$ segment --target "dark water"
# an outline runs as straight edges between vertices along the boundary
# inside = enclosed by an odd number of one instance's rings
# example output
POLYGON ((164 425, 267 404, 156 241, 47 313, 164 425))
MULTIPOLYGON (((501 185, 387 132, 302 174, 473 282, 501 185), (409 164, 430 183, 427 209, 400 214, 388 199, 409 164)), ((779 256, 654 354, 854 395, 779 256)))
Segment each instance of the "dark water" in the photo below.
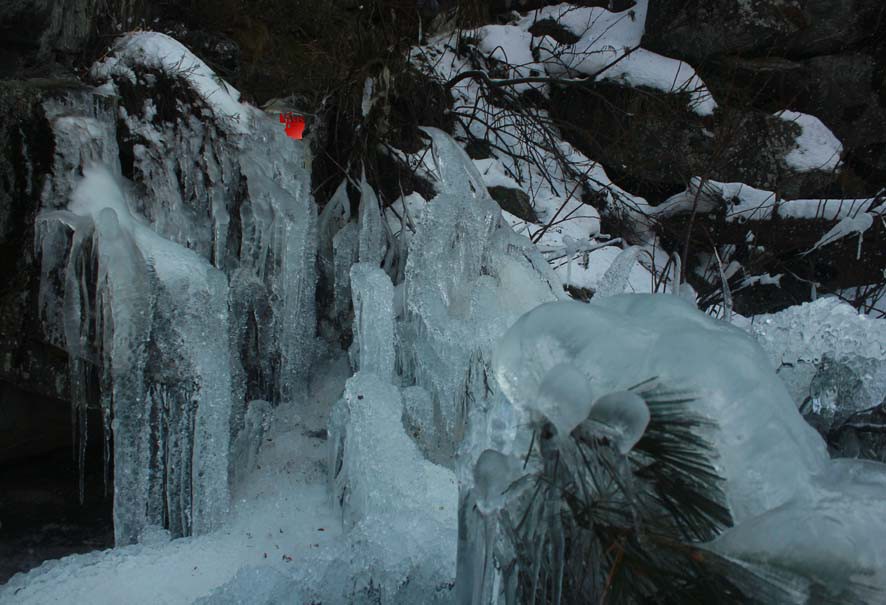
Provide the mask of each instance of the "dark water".
POLYGON ((102 479, 101 451, 88 452, 86 494, 83 506, 79 503, 77 473, 70 448, 63 448, 44 455, 0 464, 0 584, 6 583, 13 574, 34 568, 46 560, 113 546, 112 496, 105 497, 102 479))

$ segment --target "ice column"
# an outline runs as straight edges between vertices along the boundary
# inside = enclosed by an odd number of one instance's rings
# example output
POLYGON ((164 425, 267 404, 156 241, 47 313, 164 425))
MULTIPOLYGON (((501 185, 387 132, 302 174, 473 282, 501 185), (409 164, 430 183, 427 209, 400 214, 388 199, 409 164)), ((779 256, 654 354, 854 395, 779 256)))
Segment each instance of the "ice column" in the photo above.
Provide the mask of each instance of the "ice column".
POLYGON ((393 379, 395 357, 394 348, 393 302, 394 290, 390 279, 384 271, 372 264, 360 263, 353 265, 350 272, 355 314, 354 321, 355 344, 359 347, 358 367, 361 372, 371 372, 386 380, 393 379))

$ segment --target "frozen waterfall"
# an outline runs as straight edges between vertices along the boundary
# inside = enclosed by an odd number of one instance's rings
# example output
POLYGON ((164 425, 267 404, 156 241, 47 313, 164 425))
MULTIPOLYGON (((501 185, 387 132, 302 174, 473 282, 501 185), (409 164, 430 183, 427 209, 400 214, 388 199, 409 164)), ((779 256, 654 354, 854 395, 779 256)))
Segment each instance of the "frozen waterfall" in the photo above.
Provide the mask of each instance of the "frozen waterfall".
POLYGON ((196 71, 179 72, 180 64, 153 63, 152 49, 200 62, 171 38, 135 36, 119 44, 115 57, 93 72, 104 81, 103 96, 85 93, 44 104, 57 143, 52 177, 43 192, 44 208, 38 219, 37 251, 42 264, 40 305, 47 335, 68 351, 81 468, 87 439, 86 407, 100 403, 106 426, 106 457, 113 451, 115 543, 134 543, 149 526, 165 527, 175 536, 205 533, 219 526, 229 509, 230 442, 244 422, 245 401, 263 399, 286 403, 306 381, 315 328, 314 311, 316 216, 309 189, 310 160, 305 150, 282 137, 270 117, 231 98, 225 109, 236 106, 241 123, 231 130, 229 115, 197 120, 197 107, 181 106, 182 118, 174 122, 155 120, 149 69, 164 69, 170 77, 180 77, 217 103, 207 80, 189 81, 196 71), (112 95, 121 77, 143 94, 143 101, 112 95), (121 145, 131 145, 132 166, 121 167, 121 145))

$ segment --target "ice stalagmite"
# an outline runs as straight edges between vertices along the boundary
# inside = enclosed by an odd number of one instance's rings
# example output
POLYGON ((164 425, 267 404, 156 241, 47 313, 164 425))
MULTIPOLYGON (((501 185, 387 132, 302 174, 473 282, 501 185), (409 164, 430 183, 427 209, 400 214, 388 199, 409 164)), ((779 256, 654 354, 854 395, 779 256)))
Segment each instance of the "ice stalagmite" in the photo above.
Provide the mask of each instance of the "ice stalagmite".
POLYGON ((361 262, 352 266, 350 273, 354 304, 355 341, 358 347, 358 367, 360 371, 371 372, 385 379, 392 379, 394 370, 393 313, 393 302, 394 290, 390 278, 380 269, 371 264, 361 262))
POLYGON ((348 380, 343 396, 333 407, 329 425, 330 456, 329 467, 334 503, 340 509, 347 533, 346 561, 332 565, 327 573, 327 584, 341 587, 341 602, 361 602, 361 592, 373 592, 384 603, 446 602, 447 590, 431 594, 418 587, 447 582, 455 566, 456 482, 452 472, 425 459, 415 442, 407 434, 403 424, 403 396, 394 382, 394 331, 393 286, 389 277, 375 262, 354 264, 350 270, 350 285, 353 293, 354 319, 354 356, 359 371, 348 380))

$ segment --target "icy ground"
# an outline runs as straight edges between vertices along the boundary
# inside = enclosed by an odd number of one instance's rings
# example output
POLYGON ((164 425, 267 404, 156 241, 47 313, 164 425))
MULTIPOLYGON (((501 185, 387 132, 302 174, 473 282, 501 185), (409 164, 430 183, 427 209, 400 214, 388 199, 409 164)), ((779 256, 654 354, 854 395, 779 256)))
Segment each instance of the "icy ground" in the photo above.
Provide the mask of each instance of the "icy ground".
POLYGON ((69 603, 153 605, 190 603, 211 595, 240 572, 238 587, 223 590, 209 599, 209 603, 268 602, 272 591, 286 585, 287 603, 309 603, 313 599, 325 602, 333 587, 323 581, 331 564, 342 560, 341 522, 330 503, 326 467, 326 414, 340 394, 350 373, 346 355, 329 356, 321 364, 303 401, 278 409, 273 427, 260 450, 257 468, 235 489, 232 516, 223 529, 204 536, 169 541, 167 533, 159 529, 147 535, 141 544, 49 561, 27 575, 21 573, 0 589, 0 603, 12 605, 69 603))
MULTIPOLYGON (((152 186, 142 208, 124 206, 114 184, 121 173, 111 117, 59 107, 54 114, 60 176, 45 201, 44 263, 77 257, 66 246, 72 228, 79 248, 95 228, 99 253, 134 234, 131 256, 110 254, 110 301, 134 290, 127 259, 145 271, 142 253, 165 286, 157 306, 158 326, 185 327, 186 348, 154 329, 150 337, 167 347, 175 385, 189 382, 185 362, 211 357, 236 391, 243 376, 222 362, 227 350, 210 356, 195 336, 224 332, 202 324, 205 298, 187 297, 176 270, 186 266, 211 276, 225 267, 237 268, 208 300, 222 302, 231 293, 233 320, 261 312, 265 295, 275 321, 259 335, 258 370, 279 384, 280 399, 254 467, 241 470, 250 448, 233 450, 232 511, 197 537, 174 539, 156 527, 141 534, 139 544, 51 561, 0 588, 0 603, 423 603, 454 599, 456 497, 471 484, 472 463, 487 449, 509 456, 520 449, 516 394, 499 392, 490 360, 501 336, 526 312, 564 296, 562 283, 596 290, 593 305, 555 303, 554 326, 545 325, 533 366, 552 372, 532 388, 585 403, 589 377, 598 385, 597 404, 634 403, 622 390, 653 375, 709 388, 708 415, 723 425, 723 462, 739 527, 720 541, 721 549, 762 561, 785 560, 813 576, 822 568, 883 567, 871 536, 886 535, 881 515, 886 473, 871 470, 865 483, 852 475, 861 467, 827 465, 824 444, 794 409, 812 380, 809 371, 792 376, 789 395, 772 371, 793 355, 795 326, 828 327, 795 346, 808 352, 812 342, 824 342, 809 366, 848 348, 882 368, 883 350, 862 351, 859 342, 876 343, 872 330, 843 307, 810 305, 742 326, 760 341, 771 359, 744 334, 671 297, 617 297, 624 292, 675 291, 694 304, 693 292, 679 284, 654 283, 653 273, 669 273, 657 240, 642 228, 650 205, 613 185, 600 166, 559 139, 536 163, 504 155, 472 162, 449 134, 426 128, 431 153, 406 158, 439 189, 432 202, 413 194, 384 209, 363 175, 359 216, 354 218, 343 186, 318 219, 309 190, 311 153, 291 145, 268 116, 239 102, 237 92, 218 84, 207 67, 170 38, 147 33, 134 35, 94 71, 109 93, 117 79, 150 79, 143 67, 181 73, 235 144, 198 124, 185 132, 218 144, 186 153, 165 144, 183 131, 149 128, 154 107, 119 117, 153 145, 136 149, 140 176, 152 186), (334 291, 334 330, 351 327, 356 344, 349 354, 326 352, 310 374, 310 388, 289 393, 314 357, 314 254, 334 291), (639 230, 635 246, 600 233, 600 212, 573 196, 582 173, 639 230), (180 184, 166 181, 177 165, 218 156, 204 169, 211 182, 199 208, 211 208, 212 228, 175 195, 180 184), (482 185, 518 188, 530 193, 539 224, 503 213, 482 185), (226 239, 231 220, 225 192, 244 175, 249 196, 242 201, 240 258, 226 239), (832 523, 816 549, 802 541, 835 517, 853 534, 832 523), (551 366, 561 340, 575 358, 551 366), (85 170, 86 160, 108 165, 106 173, 85 170), (560 309, 577 308, 576 330, 560 309), (69 206, 72 191, 93 206, 69 206), (794 529, 772 540, 786 518, 794 529), (270 370, 274 358, 284 361, 279 373, 270 370), (128 220, 143 213, 149 226, 128 220), (111 203, 97 194, 113 190, 111 203), (238 157, 238 171, 225 162, 238 157)), ((632 48, 644 26, 598 9, 569 11, 570 26, 585 44, 627 59, 601 75, 648 87, 649 65, 665 63, 675 70, 659 87, 694 90, 697 112, 714 111, 713 101, 690 66, 632 48)), ((874 200, 779 200, 776 195, 737 183, 706 182, 704 197, 690 189, 655 210, 675 210, 697 196, 706 204, 729 202, 727 216, 819 214, 852 221, 831 237, 862 232, 874 200)), ((454 86, 456 109, 477 106, 495 119, 493 131, 475 121, 455 133, 494 138, 505 148, 543 144, 535 134, 518 141, 519 116, 486 102, 471 79, 454 86)), ((528 19, 516 25, 483 27, 480 49, 512 64, 513 76, 528 73, 528 19)), ((443 37, 414 53, 414 61, 444 81, 470 66, 443 37)), ((838 143, 805 118, 798 152, 811 167, 834 157, 838 143)), ((104 343, 125 371, 132 365, 125 355, 148 331, 124 338, 123 322, 116 322, 115 338, 104 343)), ((92 338, 80 308, 59 293, 57 309, 73 310, 68 344, 92 338)), ((115 444, 115 468, 133 473, 148 468, 115 444)), ((203 431, 227 454, 227 415, 203 431)), ((595 73, 595 65, 544 65, 550 75, 595 73)), ((187 500, 192 486, 190 475, 166 491, 187 500)), ((238 392, 207 399, 228 414, 238 392)), ((556 418, 564 432, 588 411, 576 405, 577 413, 556 418)), ((140 399, 121 379, 119 404, 140 399)), ((119 372, 141 389, 156 378, 119 372)), ((224 391, 209 373, 193 372, 198 382, 224 391)), ((130 434, 115 426, 115 437, 150 434, 133 421, 130 434)), ((145 510, 140 501, 120 499, 121 509, 145 510)), ((564 401, 555 401, 541 412, 555 418, 564 401)), ((494 490, 485 490, 484 508, 496 508, 494 490)), ((131 301, 156 300, 148 287, 131 301)), ((75 286, 88 276, 64 269, 75 286)), ((111 311, 142 317, 125 306, 111 311)), ((265 407, 252 401, 248 415, 265 407)), ((219 497, 203 499, 225 508, 219 497)))

